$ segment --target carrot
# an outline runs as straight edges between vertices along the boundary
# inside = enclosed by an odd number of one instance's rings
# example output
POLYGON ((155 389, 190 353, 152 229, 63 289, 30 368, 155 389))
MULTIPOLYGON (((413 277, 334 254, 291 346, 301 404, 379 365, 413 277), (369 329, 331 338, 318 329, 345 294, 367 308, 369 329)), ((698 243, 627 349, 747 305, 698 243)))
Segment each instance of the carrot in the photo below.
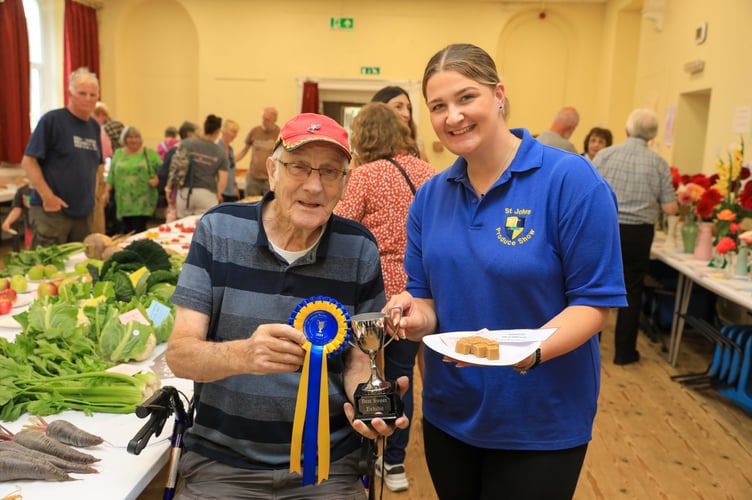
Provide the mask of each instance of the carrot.
POLYGON ((36 459, 48 462, 66 472, 81 473, 98 473, 99 471, 88 465, 69 461, 55 456, 25 447, 13 441, 0 441, 0 453, 7 452, 13 452, 36 459))
POLYGON ((21 430, 12 437, 13 441, 24 446, 35 450, 54 455, 67 460, 75 462, 88 464, 101 460, 93 456, 79 451, 70 446, 64 444, 46 436, 43 432, 34 430, 21 430))
POLYGON ((0 481, 8 481, 26 479, 35 480, 58 481, 66 481, 74 479, 64 471, 47 462, 39 460, 13 452, 2 452, 0 455, 0 481))
POLYGON ((24 428, 33 429, 44 431, 47 436, 69 445, 77 447, 89 447, 98 445, 103 443, 104 439, 81 429, 66 420, 55 420, 48 423, 41 417, 36 417, 33 425, 25 425, 24 428))

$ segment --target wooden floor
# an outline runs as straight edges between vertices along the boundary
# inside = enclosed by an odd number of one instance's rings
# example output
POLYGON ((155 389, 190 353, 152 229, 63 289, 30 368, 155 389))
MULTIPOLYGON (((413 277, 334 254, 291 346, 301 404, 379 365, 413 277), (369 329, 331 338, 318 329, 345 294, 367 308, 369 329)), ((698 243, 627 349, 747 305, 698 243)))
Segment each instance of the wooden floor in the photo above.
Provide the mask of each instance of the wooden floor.
MULTIPOLYGON (((660 342, 652 343, 642 333, 637 345, 642 357, 638 364, 617 367, 612 363, 613 351, 612 326, 602 336, 602 382, 598 414, 595 421, 594 432, 575 496, 577 500, 647 499, 687 500, 694 499, 723 499, 752 500, 752 416, 711 391, 697 392, 669 379, 671 375, 704 370, 710 360, 711 350, 709 344, 698 336, 688 335, 682 346, 676 369, 670 368, 660 342)), ((416 409, 407 456, 406 467, 411 488, 405 492, 393 493, 384 487, 383 500, 436 499, 423 455, 420 414, 420 389, 416 393, 416 409)), ((161 498, 164 481, 160 476, 139 499, 146 500, 161 498)), ((416 376, 416 388, 420 388, 420 379, 416 376)))

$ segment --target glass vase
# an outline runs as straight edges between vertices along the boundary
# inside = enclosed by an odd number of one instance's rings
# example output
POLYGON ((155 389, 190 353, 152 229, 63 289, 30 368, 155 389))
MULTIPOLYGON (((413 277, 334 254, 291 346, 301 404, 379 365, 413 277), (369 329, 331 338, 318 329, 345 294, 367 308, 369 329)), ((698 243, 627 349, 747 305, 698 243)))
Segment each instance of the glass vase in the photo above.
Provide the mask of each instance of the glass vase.
POLYGON ((699 226, 699 230, 697 235, 697 239, 694 250, 694 259, 706 261, 710 261, 713 256, 713 222, 701 222, 699 226))
POLYGON ((749 252, 747 247, 745 243, 740 243, 734 264, 734 277, 746 277, 748 272, 748 262, 749 252))
POLYGON ((682 224, 681 233, 684 253, 691 254, 693 253, 698 235, 699 227, 695 221, 690 218, 686 218, 683 225, 682 224))
POLYGON ((677 238, 677 229, 679 220, 679 216, 673 215, 666 218, 667 225, 666 230, 666 237, 664 245, 664 248, 671 249, 676 248, 677 238))

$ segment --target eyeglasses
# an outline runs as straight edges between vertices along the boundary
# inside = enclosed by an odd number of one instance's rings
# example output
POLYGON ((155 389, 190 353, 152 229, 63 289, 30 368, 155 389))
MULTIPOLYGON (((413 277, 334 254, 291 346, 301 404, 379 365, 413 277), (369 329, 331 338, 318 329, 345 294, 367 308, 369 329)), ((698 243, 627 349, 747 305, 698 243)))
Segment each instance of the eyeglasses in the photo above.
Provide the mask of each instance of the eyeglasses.
POLYGON ((291 177, 298 180, 302 180, 309 177, 313 171, 317 171, 322 182, 330 183, 334 183, 342 176, 346 175, 347 172, 341 169, 325 167, 316 168, 302 163, 294 162, 286 162, 278 159, 274 159, 287 169, 291 177))

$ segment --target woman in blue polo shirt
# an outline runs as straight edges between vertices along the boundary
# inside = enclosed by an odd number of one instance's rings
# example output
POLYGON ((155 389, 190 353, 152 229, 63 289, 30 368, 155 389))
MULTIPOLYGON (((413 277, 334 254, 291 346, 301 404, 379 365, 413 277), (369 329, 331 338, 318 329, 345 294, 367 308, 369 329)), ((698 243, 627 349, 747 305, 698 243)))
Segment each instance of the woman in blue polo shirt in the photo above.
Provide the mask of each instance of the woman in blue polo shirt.
POLYGON ((425 454, 435 488, 441 499, 470 498, 572 498, 583 463, 597 406, 600 360, 597 333, 606 326, 609 308, 626 305, 621 263, 616 203, 612 190, 584 157, 540 144, 524 129, 508 129, 504 119, 505 91, 490 55, 474 45, 458 44, 441 49, 429 62, 424 73, 423 90, 434 130, 445 147, 459 157, 453 165, 423 185, 409 211, 405 265, 408 276, 407 291, 393 298, 387 306, 401 305, 405 311, 402 325, 411 340, 441 332, 553 327, 558 328, 535 353, 511 366, 462 366, 444 361, 441 355, 426 348, 423 397, 425 454))

